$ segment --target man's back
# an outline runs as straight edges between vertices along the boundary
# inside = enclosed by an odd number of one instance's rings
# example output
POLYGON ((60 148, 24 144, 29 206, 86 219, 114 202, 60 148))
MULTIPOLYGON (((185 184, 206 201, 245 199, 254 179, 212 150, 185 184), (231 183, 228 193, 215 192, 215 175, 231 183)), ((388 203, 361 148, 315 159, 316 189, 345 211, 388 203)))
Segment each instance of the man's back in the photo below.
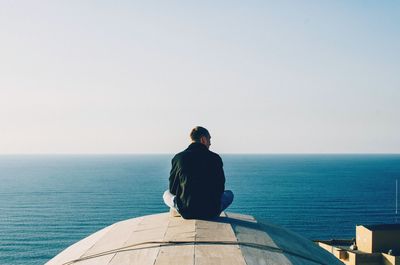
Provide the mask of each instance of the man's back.
POLYGON ((176 196, 176 204, 181 215, 185 218, 211 218, 217 216, 221 209, 221 196, 224 191, 225 178, 223 168, 222 160, 218 155, 208 150, 206 146, 200 143, 192 143, 186 150, 176 155, 172 160, 172 167, 170 175, 169 184, 170 192, 176 196))

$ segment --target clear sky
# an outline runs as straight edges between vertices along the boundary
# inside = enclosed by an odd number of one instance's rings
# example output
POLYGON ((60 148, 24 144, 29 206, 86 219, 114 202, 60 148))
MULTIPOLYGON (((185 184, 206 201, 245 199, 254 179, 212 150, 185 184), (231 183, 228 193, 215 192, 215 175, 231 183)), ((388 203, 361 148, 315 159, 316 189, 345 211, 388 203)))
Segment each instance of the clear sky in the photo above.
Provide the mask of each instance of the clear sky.
POLYGON ((189 144, 188 134, 193 126, 202 125, 210 130, 212 137, 212 151, 223 153, 400 153, 400 1, 139 1, 14 1, 2 0, 0 6, 0 153, 175 153, 189 144))

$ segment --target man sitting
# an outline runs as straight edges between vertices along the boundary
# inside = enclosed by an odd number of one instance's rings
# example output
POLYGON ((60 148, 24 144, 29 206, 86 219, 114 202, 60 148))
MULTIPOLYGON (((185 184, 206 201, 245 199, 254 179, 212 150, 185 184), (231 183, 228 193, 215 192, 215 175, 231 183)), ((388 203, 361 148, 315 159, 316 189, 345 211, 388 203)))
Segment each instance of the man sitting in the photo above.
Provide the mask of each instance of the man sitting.
POLYGON ((170 207, 177 210, 184 219, 208 219, 216 217, 232 203, 234 195, 230 190, 224 190, 225 186, 225 178, 222 159, 219 155, 209 150, 211 143, 211 137, 207 129, 199 126, 191 130, 190 137, 192 142, 187 149, 175 155, 172 161, 172 167, 169 179, 169 190, 165 191, 163 197, 165 203, 170 207))

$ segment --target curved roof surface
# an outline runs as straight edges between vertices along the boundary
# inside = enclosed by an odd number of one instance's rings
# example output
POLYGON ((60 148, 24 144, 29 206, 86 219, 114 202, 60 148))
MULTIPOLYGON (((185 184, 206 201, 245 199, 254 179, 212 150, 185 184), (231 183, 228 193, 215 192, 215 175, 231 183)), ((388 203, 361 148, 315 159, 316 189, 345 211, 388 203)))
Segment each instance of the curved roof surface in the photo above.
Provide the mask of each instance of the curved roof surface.
POLYGON ((232 213, 222 213, 220 217, 214 220, 186 220, 180 217, 175 217, 168 213, 155 214, 131 219, 119 222, 107 227, 72 245, 45 264, 49 265, 70 264, 122 265, 126 264, 155 265, 177 264, 204 265, 222 264, 237 265, 260 265, 319 264, 334 265, 343 263, 311 241, 290 231, 272 224, 258 222, 251 216, 232 213))

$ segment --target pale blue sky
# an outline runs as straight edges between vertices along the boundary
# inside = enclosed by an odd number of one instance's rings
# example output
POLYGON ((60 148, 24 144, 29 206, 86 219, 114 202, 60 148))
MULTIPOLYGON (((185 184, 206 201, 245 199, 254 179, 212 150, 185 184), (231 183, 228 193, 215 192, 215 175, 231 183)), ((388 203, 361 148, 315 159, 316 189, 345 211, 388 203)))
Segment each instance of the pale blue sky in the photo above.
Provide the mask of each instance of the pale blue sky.
POLYGON ((400 153, 400 2, 395 1, 116 1, 10 1, 0 1, 0 153, 175 153, 188 145, 190 129, 197 124, 207 127, 213 136, 211 150, 225 153, 400 153))

